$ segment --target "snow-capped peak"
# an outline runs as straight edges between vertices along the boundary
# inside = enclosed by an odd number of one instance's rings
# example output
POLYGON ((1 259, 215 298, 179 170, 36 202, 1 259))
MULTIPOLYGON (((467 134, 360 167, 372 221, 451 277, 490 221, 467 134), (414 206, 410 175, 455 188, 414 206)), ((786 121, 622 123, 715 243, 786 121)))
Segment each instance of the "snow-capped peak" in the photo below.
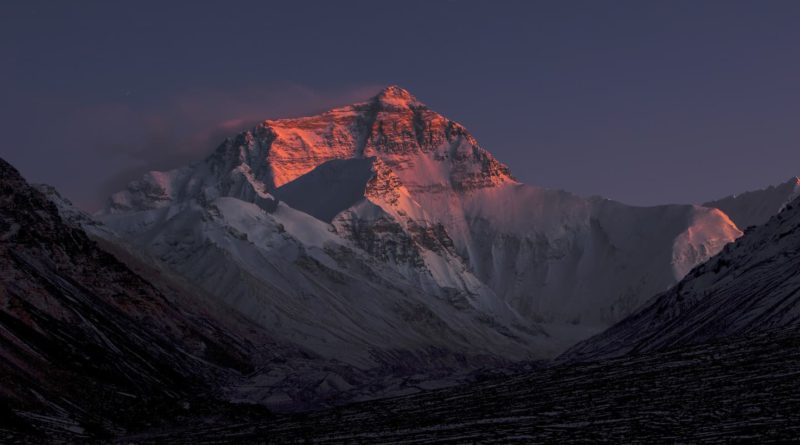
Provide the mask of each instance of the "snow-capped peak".
MULTIPOLYGON (((482 148, 463 126, 429 109, 403 88, 390 86, 369 100, 308 117, 267 121, 226 141, 205 161, 168 173, 153 172, 114 197, 108 213, 117 213, 110 224, 152 243, 151 248, 171 257, 175 244, 195 242, 189 231, 171 221, 194 221, 197 212, 217 203, 210 213, 222 215, 220 221, 239 221, 242 213, 232 210, 243 206, 260 221, 274 220, 275 231, 255 234, 243 230, 259 226, 248 223, 236 228, 236 241, 209 236, 243 269, 254 270, 255 283, 270 279, 259 257, 233 255, 229 250, 240 241, 255 240, 247 251, 254 249, 270 261, 284 261, 275 248, 283 229, 297 240, 299 251, 310 248, 303 239, 323 239, 324 264, 340 263, 339 247, 360 253, 425 294, 443 296, 459 308, 475 310, 496 320, 522 317, 524 324, 554 328, 551 346, 558 349, 627 315, 651 295, 664 289, 741 234, 723 213, 699 206, 632 207, 610 201, 587 200, 566 192, 526 186, 513 179, 507 167, 482 148), (292 230, 301 217, 284 218, 292 211, 315 221, 302 236, 292 230), (255 208, 265 210, 272 216, 262 216, 255 208)), ((196 263, 189 249, 177 267, 190 272, 213 266, 196 263)), ((229 267, 224 257, 215 258, 213 267, 223 270, 229 267)), ((226 289, 220 298, 239 300, 226 289)), ((361 314, 363 309, 348 307, 346 313, 361 314)))
POLYGON ((392 85, 385 88, 377 95, 372 100, 385 107, 409 108, 411 106, 424 106, 410 92, 396 85, 392 85))

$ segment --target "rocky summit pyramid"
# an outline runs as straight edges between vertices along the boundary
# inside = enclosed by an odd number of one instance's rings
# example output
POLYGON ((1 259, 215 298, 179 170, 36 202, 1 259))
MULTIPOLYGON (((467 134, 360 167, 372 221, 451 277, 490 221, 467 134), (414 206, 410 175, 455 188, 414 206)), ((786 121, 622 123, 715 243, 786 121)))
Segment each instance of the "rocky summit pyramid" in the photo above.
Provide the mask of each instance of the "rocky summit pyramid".
POLYGON ((459 124, 435 112, 402 88, 391 86, 369 100, 309 117, 266 121, 227 140, 203 161, 167 172, 150 172, 110 198, 108 207, 96 216, 125 239, 264 327, 276 337, 360 367, 394 366, 399 360, 449 363, 471 357, 511 360, 548 358, 631 313, 652 295, 666 289, 742 233, 721 210, 691 205, 635 207, 600 198, 585 199, 567 192, 522 184, 459 124))

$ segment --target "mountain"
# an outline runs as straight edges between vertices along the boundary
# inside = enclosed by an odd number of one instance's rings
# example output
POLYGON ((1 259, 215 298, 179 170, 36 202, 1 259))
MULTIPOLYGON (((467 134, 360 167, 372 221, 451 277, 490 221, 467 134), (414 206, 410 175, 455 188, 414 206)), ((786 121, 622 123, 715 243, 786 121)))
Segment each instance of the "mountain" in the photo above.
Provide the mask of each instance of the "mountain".
POLYGON ((800 262, 800 200, 795 199, 763 225, 750 228, 746 234, 707 262, 695 268, 679 283, 668 291, 657 296, 651 303, 606 331, 571 348, 564 356, 564 360, 594 360, 635 353, 640 354, 736 337, 750 336, 776 329, 797 329, 800 325, 800 277, 797 273, 800 262))
MULTIPOLYGON (((205 160, 168 172, 151 172, 111 197, 107 209, 92 218, 47 186, 30 187, 11 166, 0 160, 0 441, 71 441, 176 442, 292 440, 518 440, 579 438, 621 441, 635 437, 670 440, 741 436, 755 430, 777 439, 797 425, 796 363, 799 334, 795 244, 800 242, 800 201, 788 202, 767 224, 741 232, 721 209, 687 205, 639 207, 521 184, 461 126, 428 109, 406 91, 392 86, 370 100, 312 117, 269 121, 229 139, 205 160), (317 413, 286 416, 265 411, 322 408, 351 401, 364 403, 317 413), (548 369, 542 362, 622 317, 621 323, 573 347, 548 369), (475 380, 534 368, 536 373, 475 384, 475 380), (460 387, 375 402, 370 400, 473 382, 460 387)), ((789 187, 718 201, 737 217, 761 217, 775 207, 759 205, 790 192, 789 187)))
POLYGON ((794 177, 781 184, 763 189, 725 197, 720 199, 704 203, 703 206, 719 209, 728 215, 738 227, 743 229, 752 226, 760 225, 766 223, 770 218, 781 210, 790 202, 800 195, 800 179, 794 177))
POLYGON ((546 359, 629 314, 654 293, 663 291, 742 233, 721 211, 700 206, 676 205, 643 208, 521 184, 459 124, 435 112, 401 88, 391 86, 365 102, 339 108, 311 117, 267 121, 224 142, 207 159, 169 172, 151 172, 111 197, 108 207, 96 216, 121 237, 247 316, 278 338, 365 369, 395 365, 409 354, 420 364, 482 360, 546 359))

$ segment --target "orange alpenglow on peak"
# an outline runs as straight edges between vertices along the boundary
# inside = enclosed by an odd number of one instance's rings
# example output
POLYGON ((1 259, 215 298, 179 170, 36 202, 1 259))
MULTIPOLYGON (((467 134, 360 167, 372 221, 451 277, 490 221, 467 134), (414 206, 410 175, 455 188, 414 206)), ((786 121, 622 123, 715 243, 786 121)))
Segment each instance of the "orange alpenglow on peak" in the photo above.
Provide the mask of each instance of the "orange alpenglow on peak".
POLYGON ((395 85, 392 85, 385 88, 376 96, 373 99, 384 105, 406 107, 413 105, 424 105, 407 90, 395 85))

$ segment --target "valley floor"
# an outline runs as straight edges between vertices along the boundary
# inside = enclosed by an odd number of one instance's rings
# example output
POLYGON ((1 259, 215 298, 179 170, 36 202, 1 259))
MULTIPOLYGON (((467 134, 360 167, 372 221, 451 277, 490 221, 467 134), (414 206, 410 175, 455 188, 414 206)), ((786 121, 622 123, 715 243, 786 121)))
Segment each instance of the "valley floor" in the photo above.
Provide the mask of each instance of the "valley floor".
POLYGON ((151 443, 480 443, 606 441, 621 442, 683 442, 778 441, 800 438, 800 333, 791 331, 661 353, 627 357, 598 363, 561 365, 513 378, 429 392, 412 396, 355 404, 322 412, 275 417, 263 422, 240 422, 210 426, 201 420, 187 428, 159 434, 142 434, 126 438, 124 442, 151 443))

